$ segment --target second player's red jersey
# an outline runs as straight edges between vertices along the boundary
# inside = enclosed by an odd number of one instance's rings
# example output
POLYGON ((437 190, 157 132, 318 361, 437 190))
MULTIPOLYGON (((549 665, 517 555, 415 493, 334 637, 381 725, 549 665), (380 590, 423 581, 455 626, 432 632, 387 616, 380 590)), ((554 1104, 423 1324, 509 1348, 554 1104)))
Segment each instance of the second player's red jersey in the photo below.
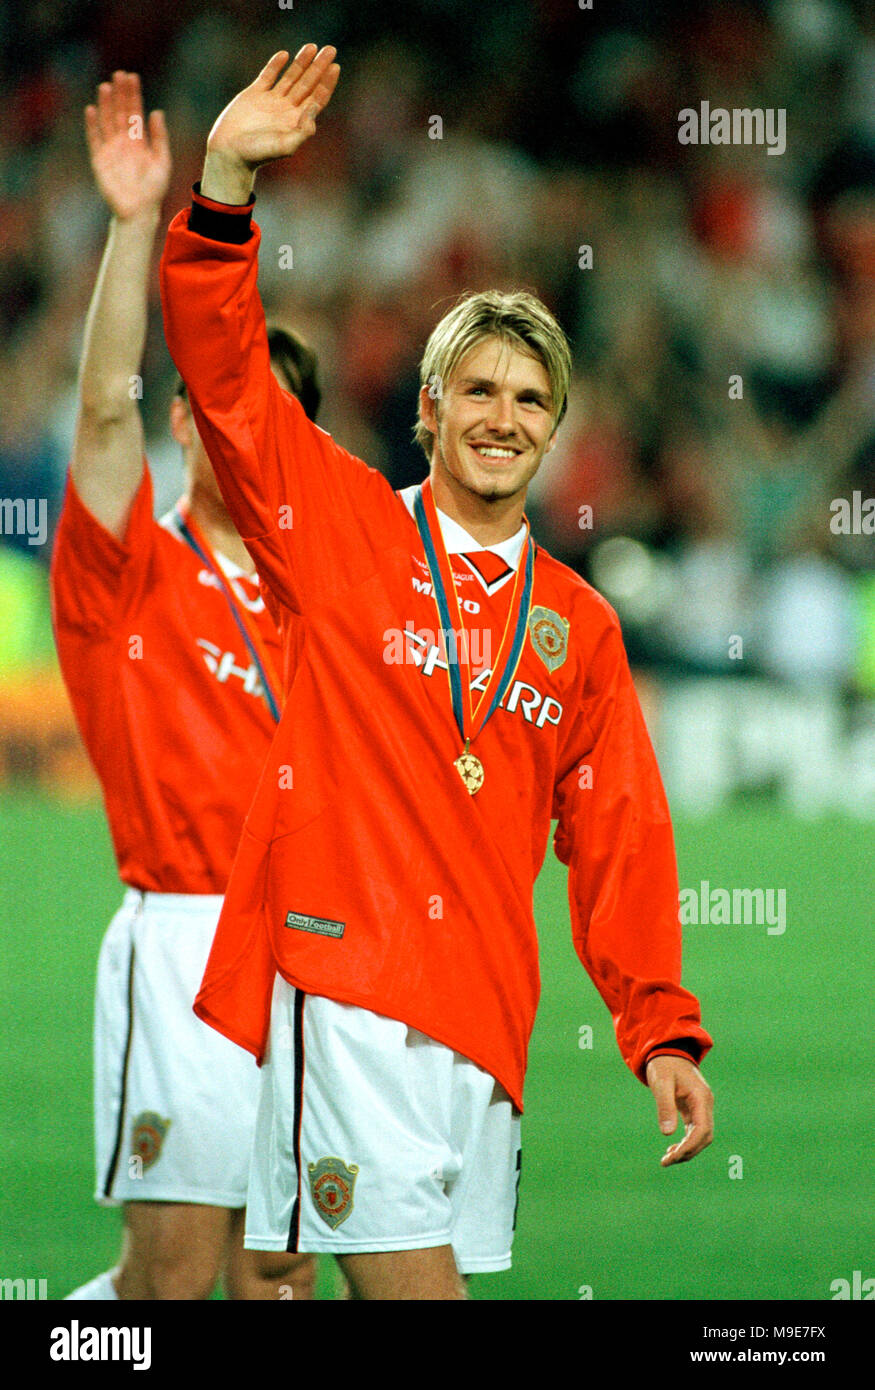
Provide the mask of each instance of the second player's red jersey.
MULTIPOLYGON (((51 562, 53 618, 60 663, 82 736, 100 781, 121 880, 132 887, 165 893, 214 894, 224 893, 243 822, 276 725, 266 702, 258 672, 215 574, 186 542, 172 514, 163 524, 153 519, 151 478, 146 463, 122 542, 114 538, 85 507, 70 477, 51 562)), ((280 667, 280 640, 255 581, 224 561, 223 569, 274 670, 280 667)))

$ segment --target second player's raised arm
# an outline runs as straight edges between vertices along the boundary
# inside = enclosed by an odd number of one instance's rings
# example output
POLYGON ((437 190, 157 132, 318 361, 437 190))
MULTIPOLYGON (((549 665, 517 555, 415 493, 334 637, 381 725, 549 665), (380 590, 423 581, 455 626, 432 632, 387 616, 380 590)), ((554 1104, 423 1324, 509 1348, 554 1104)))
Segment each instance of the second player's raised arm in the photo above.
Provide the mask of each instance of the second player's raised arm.
POLYGON ((93 515, 119 540, 123 535, 126 521, 142 472, 144 444, 137 385, 146 333, 146 290, 158 216, 133 222, 112 223, 87 317, 79 378, 79 404, 70 469, 78 494, 93 515))
POLYGON ((138 404, 141 394, 138 385, 146 333, 149 273, 162 202, 170 177, 170 155, 163 115, 155 111, 145 122, 137 75, 117 71, 112 81, 100 84, 97 103, 85 109, 86 132, 94 180, 113 217, 86 322, 79 379, 79 408, 71 465, 72 479, 85 506, 110 533, 120 540, 143 471, 143 433, 138 404))

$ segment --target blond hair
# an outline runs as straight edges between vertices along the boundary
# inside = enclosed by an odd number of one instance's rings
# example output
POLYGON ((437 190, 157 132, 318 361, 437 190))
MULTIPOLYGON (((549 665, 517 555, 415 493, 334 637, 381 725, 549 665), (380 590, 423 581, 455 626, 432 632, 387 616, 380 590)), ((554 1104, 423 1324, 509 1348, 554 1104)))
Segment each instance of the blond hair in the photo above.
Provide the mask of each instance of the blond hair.
MULTIPOLYGON (((558 427, 565 413, 572 368, 570 347, 562 328, 539 299, 528 292, 467 292, 440 320, 429 337, 420 366, 420 382, 438 399, 447 381, 462 359, 483 340, 494 337, 537 358, 546 370, 549 379, 553 405, 554 428, 558 427)), ((421 445, 430 462, 434 436, 419 417, 414 430, 414 440, 421 445)))

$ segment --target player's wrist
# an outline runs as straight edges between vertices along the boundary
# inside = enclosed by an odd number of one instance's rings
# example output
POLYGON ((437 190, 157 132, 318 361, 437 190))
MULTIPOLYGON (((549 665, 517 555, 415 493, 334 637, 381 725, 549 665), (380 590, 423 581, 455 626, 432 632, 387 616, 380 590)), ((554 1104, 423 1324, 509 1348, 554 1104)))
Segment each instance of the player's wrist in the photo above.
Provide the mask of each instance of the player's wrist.
POLYGON ((257 168, 250 165, 232 150, 218 147, 209 140, 200 185, 203 196, 215 202, 231 206, 246 205, 253 190, 257 168))
POLYGON ((156 203, 146 206, 131 213, 122 213, 113 209, 110 204, 111 220, 111 225, 121 231, 123 235, 134 235, 140 232, 154 235, 159 223, 163 199, 156 203))

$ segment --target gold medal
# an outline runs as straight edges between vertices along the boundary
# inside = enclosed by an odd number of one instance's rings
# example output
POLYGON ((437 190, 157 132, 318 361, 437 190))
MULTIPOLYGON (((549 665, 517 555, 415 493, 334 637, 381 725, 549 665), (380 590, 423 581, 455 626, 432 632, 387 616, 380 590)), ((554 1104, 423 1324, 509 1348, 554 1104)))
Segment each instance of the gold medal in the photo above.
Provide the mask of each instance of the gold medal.
POLYGON ((467 741, 465 749, 454 763, 470 795, 474 795, 481 788, 485 776, 483 766, 478 757, 469 751, 467 741))

